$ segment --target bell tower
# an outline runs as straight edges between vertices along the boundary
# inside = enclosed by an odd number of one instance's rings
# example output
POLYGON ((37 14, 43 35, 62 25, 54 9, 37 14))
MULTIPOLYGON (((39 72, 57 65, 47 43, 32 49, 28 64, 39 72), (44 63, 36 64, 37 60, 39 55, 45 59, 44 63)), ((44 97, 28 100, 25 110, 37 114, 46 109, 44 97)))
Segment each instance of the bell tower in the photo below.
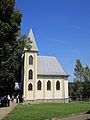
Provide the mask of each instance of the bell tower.
POLYGON ((24 57, 24 81, 23 84, 24 82, 23 88, 24 100, 35 100, 35 89, 37 77, 37 58, 38 50, 34 35, 32 31, 32 29, 30 29, 29 36, 28 36, 32 42, 31 45, 31 47, 29 51, 25 48, 24 52, 25 50, 24 57))

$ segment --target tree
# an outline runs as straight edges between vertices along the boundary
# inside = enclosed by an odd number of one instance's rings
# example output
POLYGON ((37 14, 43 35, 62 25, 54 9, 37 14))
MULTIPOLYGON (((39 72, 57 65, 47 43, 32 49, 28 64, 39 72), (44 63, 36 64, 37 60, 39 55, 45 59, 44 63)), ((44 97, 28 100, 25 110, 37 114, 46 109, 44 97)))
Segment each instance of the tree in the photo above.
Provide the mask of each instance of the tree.
POLYGON ((74 80, 74 86, 75 96, 77 100, 82 100, 83 92, 83 83, 82 82, 78 80, 74 80))
POLYGON ((84 69, 82 64, 81 63, 79 59, 78 60, 77 58, 75 67, 74 72, 75 80, 83 81, 83 73, 84 69))
POLYGON ((69 88, 69 97, 73 99, 74 101, 76 97, 75 87, 74 89, 74 83, 73 82, 68 84, 70 85, 68 86, 69 88))
POLYGON ((71 98, 75 98, 81 100, 83 99, 81 98, 85 99, 89 99, 90 97, 90 69, 88 65, 87 64, 84 68, 80 61, 78 58, 76 61, 74 72, 75 79, 74 77, 74 83, 69 86, 69 96, 70 94, 71 98))
POLYGON ((21 62, 21 57, 25 44, 25 40, 26 38, 24 34, 24 36, 20 36, 20 31, 21 21, 22 15, 16 7, 15 9, 15 0, 1 0, 0 3, 0 90, 2 93, 3 94, 11 93, 13 90, 14 86, 14 82, 20 80, 21 62))
POLYGON ((83 74, 84 80, 84 86, 83 84, 84 90, 83 94, 84 98, 85 98, 89 99, 90 95, 90 70, 87 64, 86 67, 85 66, 83 74))
POLYGON ((84 69, 82 64, 81 63, 79 59, 78 60, 77 58, 75 67, 74 72, 75 70, 74 74, 75 78, 74 79, 74 89, 76 96, 76 98, 80 98, 78 99, 82 100, 83 90, 83 73, 84 69))

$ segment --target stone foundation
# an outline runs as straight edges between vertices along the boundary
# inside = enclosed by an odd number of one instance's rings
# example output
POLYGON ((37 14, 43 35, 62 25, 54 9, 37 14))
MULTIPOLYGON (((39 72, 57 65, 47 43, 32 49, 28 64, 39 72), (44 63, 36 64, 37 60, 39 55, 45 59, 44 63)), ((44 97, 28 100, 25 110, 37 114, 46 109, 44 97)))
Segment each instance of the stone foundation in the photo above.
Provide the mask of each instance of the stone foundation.
POLYGON ((28 103, 43 103, 41 102, 46 103, 68 103, 69 102, 69 98, 65 98, 67 99, 43 99, 31 100, 26 100, 23 102, 28 103))

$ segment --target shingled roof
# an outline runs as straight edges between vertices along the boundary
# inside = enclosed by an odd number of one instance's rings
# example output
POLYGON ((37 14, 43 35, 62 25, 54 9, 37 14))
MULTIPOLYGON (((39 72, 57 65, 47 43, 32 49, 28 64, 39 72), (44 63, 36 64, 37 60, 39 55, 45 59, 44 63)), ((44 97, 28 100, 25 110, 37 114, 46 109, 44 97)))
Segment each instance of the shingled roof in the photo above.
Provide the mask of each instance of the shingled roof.
POLYGON ((37 59, 37 75, 51 75, 64 76, 68 76, 68 75, 64 70, 61 65, 57 60, 56 57, 50 56, 38 56, 37 59))

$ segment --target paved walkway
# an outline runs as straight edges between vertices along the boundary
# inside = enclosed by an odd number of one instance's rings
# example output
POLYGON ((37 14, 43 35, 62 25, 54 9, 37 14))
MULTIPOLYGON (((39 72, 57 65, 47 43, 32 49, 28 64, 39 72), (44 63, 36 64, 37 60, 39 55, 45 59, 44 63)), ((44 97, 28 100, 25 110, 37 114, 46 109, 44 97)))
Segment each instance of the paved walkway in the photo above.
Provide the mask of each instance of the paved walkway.
POLYGON ((11 111, 16 105, 16 103, 15 102, 11 102, 10 105, 10 107, 0 107, 0 120, 2 120, 7 114, 11 112, 11 111))

